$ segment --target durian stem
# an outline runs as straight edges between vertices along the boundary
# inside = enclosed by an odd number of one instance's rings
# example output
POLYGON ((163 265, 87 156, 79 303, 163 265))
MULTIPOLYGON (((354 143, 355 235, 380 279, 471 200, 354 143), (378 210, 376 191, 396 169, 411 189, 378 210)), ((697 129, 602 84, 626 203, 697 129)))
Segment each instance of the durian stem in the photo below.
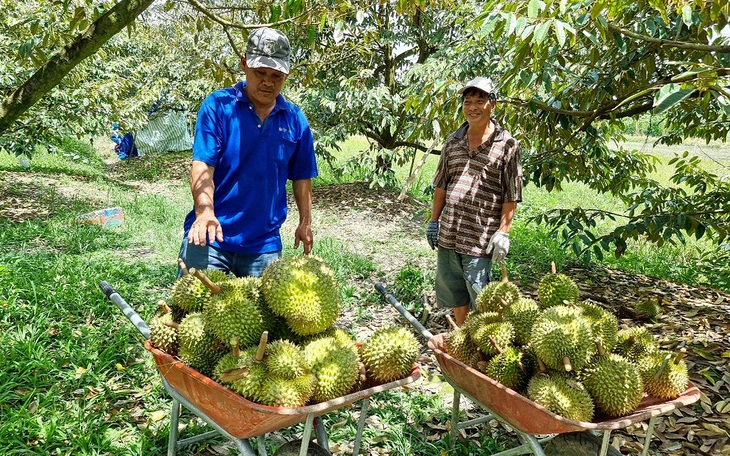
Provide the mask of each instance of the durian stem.
POLYGON ((563 363, 564 367, 567 372, 571 372, 572 370, 572 365, 569 357, 567 356, 566 355, 563 359, 563 363))
POLYGON ((230 339, 229 344, 230 344, 232 353, 235 358, 240 358, 240 353, 239 342, 238 338, 234 337, 230 339))
POLYGON ((671 353, 668 353, 663 360, 660 366, 653 376, 652 379, 656 379, 660 377, 661 376, 663 371, 667 368, 668 363, 672 357, 671 353))
POLYGON ((686 355, 686 348, 682 348, 677 355, 674 360, 674 364, 678 364, 686 355))
POLYGON ((184 276, 189 274, 189 272, 185 263, 182 258, 178 258, 177 262, 184 276))
POLYGON ((257 352, 255 358, 256 362, 261 362, 263 359, 268 339, 268 331, 264 331, 261 336, 260 341, 257 352))
POLYGON ((504 351, 503 350, 492 336, 489 336, 489 341, 493 348, 500 354, 504 351))
POLYGON ((503 283, 507 283, 509 281, 507 271, 506 265, 504 262, 501 264, 502 280, 503 283))
POLYGON ((195 268, 190 268, 189 273, 193 275, 197 278, 210 290, 212 294, 217 294, 221 292, 221 287, 215 283, 209 278, 199 270, 195 268))
POLYGON ((556 266, 554 261, 552 261, 551 264, 551 272, 552 274, 556 274, 557 272, 556 266))
POLYGON ((180 328, 180 324, 176 322, 172 321, 166 321, 164 324, 169 327, 176 329, 180 328))
POLYGON ((365 364, 361 361, 359 364, 359 376, 360 382, 365 383, 367 380, 367 372, 365 364))
POLYGON ((165 314, 171 313, 172 311, 171 307, 169 306, 165 300, 159 300, 157 304, 158 306, 162 311, 165 314))
POLYGON ((543 360, 538 357, 537 356, 538 367, 538 371, 542 373, 543 373, 547 372, 547 368, 543 361, 543 360))
POLYGON ((502 297, 499 297, 500 301, 501 304, 503 308, 509 307, 509 305, 507 301, 502 297))
POLYGON ((598 354, 601 356, 606 356, 607 354, 604 348, 598 339, 597 341, 596 339, 595 343, 597 350, 598 354))
POLYGON ((459 327, 458 325, 449 314, 446 317, 447 321, 452 329, 452 330, 456 330, 460 328, 459 327))

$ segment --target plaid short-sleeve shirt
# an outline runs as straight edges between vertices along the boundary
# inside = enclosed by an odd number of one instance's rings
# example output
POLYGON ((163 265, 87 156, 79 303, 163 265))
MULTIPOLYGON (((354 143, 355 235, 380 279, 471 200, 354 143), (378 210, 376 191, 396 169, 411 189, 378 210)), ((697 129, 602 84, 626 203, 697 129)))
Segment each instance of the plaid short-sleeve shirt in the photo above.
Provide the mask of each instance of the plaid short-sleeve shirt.
POLYGON ((446 190, 446 202, 440 217, 439 246, 463 254, 481 257, 489 257, 485 252, 491 236, 499 227, 503 202, 518 202, 522 201, 523 175, 519 146, 519 142, 494 119, 495 130, 490 139, 473 151, 469 151, 467 135, 468 123, 464 123, 458 130, 450 135, 446 140, 433 181, 433 186, 446 190))

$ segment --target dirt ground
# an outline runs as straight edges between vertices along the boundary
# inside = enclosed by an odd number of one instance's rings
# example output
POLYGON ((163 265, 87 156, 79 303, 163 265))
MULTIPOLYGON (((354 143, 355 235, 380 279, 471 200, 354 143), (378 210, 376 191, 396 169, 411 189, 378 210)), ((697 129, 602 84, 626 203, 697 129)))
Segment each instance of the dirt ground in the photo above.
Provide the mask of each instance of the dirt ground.
MULTIPOLYGON (((657 423, 650 453, 663 456, 695 455, 712 456, 730 456, 730 340, 727 335, 730 329, 730 295, 714 290, 629 274, 618 270, 573 268, 564 272, 578 282, 582 298, 589 298, 617 314, 623 327, 644 323, 667 349, 686 348, 691 379, 702 391, 701 401, 660 418, 657 423), (655 322, 639 321, 633 311, 634 303, 648 296, 662 296, 663 312, 655 322)), ((384 272, 378 279, 386 283, 408 262, 423 268, 434 268, 435 257, 412 254, 427 247, 422 231, 428 207, 424 203, 411 199, 399 201, 397 192, 370 187, 366 182, 314 188, 315 237, 333 237, 344 242, 349 250, 367 256, 384 272)), ((16 222, 32 219, 45 220, 55 210, 47 196, 49 187, 68 198, 93 198, 93 189, 87 190, 84 182, 61 181, 53 176, 0 172, 0 219, 16 222)), ((613 444, 626 454, 639 454, 647 422, 614 433, 613 444)), ((168 175, 154 183, 130 182, 131 186, 141 192, 160 192, 165 180, 187 179, 188 160, 170 166, 168 175)), ((363 331, 372 331, 381 325, 404 322, 383 299, 373 311, 376 316, 363 331)), ((434 333, 447 331, 445 314, 433 307, 433 296, 426 294, 425 299, 430 312, 424 324, 434 333)), ((525 295, 536 297, 536 285, 518 284, 525 295)), ((422 365, 431 370, 438 370, 426 349, 422 365)), ((121 178, 124 174, 116 165, 110 165, 109 175, 121 178)), ((290 221, 282 229, 285 236, 294 232, 290 221)), ((506 433, 500 426, 494 426, 495 432, 506 433)), ((371 287, 373 283, 360 283, 363 288, 371 287)), ((290 220, 296 220, 296 212, 290 214, 290 220)))

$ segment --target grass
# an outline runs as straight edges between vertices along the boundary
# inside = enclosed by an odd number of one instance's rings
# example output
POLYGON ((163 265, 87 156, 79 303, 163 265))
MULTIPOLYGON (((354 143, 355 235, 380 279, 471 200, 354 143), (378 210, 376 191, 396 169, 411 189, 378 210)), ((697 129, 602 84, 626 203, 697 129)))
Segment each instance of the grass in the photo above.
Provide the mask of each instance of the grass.
MULTIPOLYGON (((94 151, 88 144, 68 141, 56 155, 36 150, 27 169, 14 157, 0 153, 0 168, 31 179, 5 184, 4 195, 39 198, 52 210, 46 216, 15 222, 0 218, 0 347, 0 455, 90 455, 143 456, 166 454, 170 401, 150 356, 143 350, 141 336, 98 289, 99 282, 106 279, 148 321, 159 299, 165 298, 176 274, 175 261, 182 233, 180 224, 192 205, 186 181, 167 184, 162 191, 142 192, 109 177, 104 151, 94 151), (78 215, 99 208, 99 204, 123 207, 125 219, 121 227, 109 229, 74 223, 78 215), (73 184, 80 180, 92 191, 73 193, 73 184), (62 174, 58 182, 44 182, 41 177, 62 174)), ((397 390, 374 396, 370 412, 371 420, 364 437, 367 446, 400 455, 491 454, 503 445, 487 432, 472 433, 467 440, 456 442, 456 451, 448 452, 449 440, 440 438, 450 418, 450 408, 443 402, 448 393, 397 390)), ((531 279, 544 273, 551 259, 564 266, 574 260, 544 228, 527 223, 527 214, 542 207, 586 201, 586 190, 576 185, 562 194, 550 194, 529 187, 515 223, 510 263, 513 279, 531 279)), ((358 312, 358 324, 367 324, 373 319, 374 307, 360 304, 364 301, 378 302, 372 291, 364 291, 356 284, 383 275, 377 264, 336 239, 325 237, 318 239, 315 252, 331 264, 341 284, 346 308, 358 312)), ((666 278, 696 279, 691 270, 692 248, 684 247, 656 249, 640 245, 612 265, 666 278)), ((418 267, 415 257, 434 254, 425 248, 423 252, 408 250, 415 258, 393 274, 391 290, 417 313, 421 294, 434 286, 432 272, 418 267)), ((142 170, 129 160, 114 169, 118 177, 131 180, 148 180, 169 174, 170 155, 145 162, 142 170)), ((342 409, 325 416, 329 439, 335 444, 352 441, 356 428, 356 409, 342 409)), ((207 426, 196 419, 188 420, 182 438, 198 433, 207 426)), ((208 455, 206 442, 181 449, 180 455, 208 455)), ((431 176, 434 164, 430 157, 421 176, 431 176)), ((427 180, 423 178, 411 189, 418 197, 427 180)), ((323 166, 319 185, 333 178, 323 166)), ((611 204, 596 195, 591 196, 594 203, 611 204)), ((285 241, 285 254, 293 253, 293 247, 285 241)))

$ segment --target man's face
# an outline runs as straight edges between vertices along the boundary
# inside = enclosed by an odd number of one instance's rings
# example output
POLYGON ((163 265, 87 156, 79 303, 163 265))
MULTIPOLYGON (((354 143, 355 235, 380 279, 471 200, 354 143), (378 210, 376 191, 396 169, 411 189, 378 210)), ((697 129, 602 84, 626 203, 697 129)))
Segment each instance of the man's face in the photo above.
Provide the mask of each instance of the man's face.
POLYGON ((270 106, 275 103, 276 98, 280 93, 284 83, 288 75, 279 71, 269 68, 262 67, 260 68, 251 68, 247 66, 244 57, 242 61, 243 70, 246 76, 246 93, 248 97, 254 104, 262 106, 270 106))
POLYGON ((488 95, 482 92, 477 92, 475 93, 471 93, 465 96, 462 103, 462 107, 465 118, 470 125, 474 124, 474 125, 488 122, 489 121, 495 105, 489 99, 488 95))

